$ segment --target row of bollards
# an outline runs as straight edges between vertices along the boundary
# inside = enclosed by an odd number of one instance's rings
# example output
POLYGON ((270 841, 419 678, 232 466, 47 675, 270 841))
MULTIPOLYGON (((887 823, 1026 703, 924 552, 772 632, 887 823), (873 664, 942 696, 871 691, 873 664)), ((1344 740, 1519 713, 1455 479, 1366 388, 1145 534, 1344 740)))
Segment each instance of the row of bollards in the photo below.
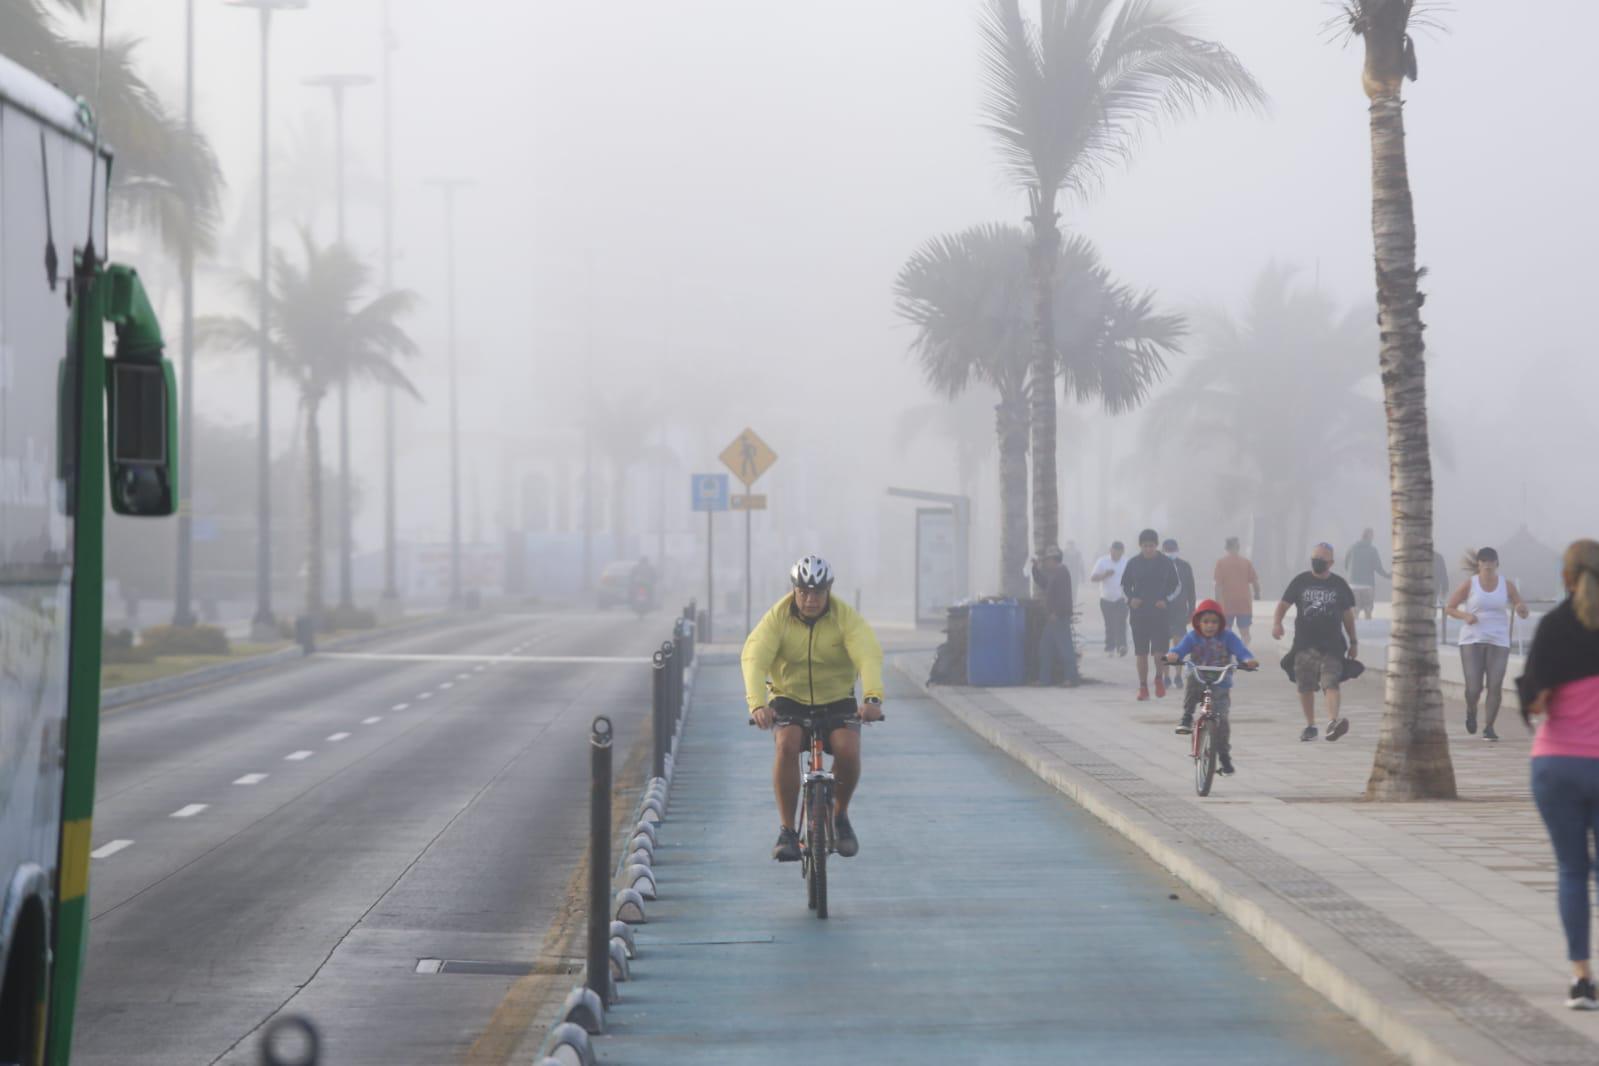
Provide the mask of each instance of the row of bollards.
POLYGON ((672 637, 652 657, 652 773, 625 836, 614 869, 610 861, 613 728, 608 717, 596 716, 591 729, 591 802, 587 944, 584 985, 573 989, 563 1004, 560 1018, 546 1037, 542 1066, 591 1066, 596 1060, 591 1038, 604 1032, 605 1011, 619 1000, 617 984, 631 979, 631 963, 639 951, 633 926, 647 922, 645 904, 658 896, 654 864, 659 837, 657 826, 664 820, 677 748, 689 702, 695 660, 696 608, 692 602, 674 624, 672 637), (613 877, 618 887, 612 896, 613 877))

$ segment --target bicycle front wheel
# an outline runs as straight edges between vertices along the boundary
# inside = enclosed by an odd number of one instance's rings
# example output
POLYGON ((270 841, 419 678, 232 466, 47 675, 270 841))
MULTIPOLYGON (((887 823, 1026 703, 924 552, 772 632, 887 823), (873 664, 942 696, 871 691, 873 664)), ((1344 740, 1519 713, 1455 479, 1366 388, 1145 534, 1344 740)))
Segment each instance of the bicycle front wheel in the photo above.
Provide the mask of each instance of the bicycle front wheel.
POLYGON ((807 813, 807 850, 809 862, 809 894, 818 919, 825 919, 828 915, 826 863, 833 821, 831 796, 825 786, 811 790, 811 808, 807 813))
POLYGON ((1195 764, 1195 784, 1197 793, 1201 798, 1209 795, 1214 778, 1217 760, 1214 744, 1214 725, 1207 716, 1196 725, 1197 738, 1195 764))

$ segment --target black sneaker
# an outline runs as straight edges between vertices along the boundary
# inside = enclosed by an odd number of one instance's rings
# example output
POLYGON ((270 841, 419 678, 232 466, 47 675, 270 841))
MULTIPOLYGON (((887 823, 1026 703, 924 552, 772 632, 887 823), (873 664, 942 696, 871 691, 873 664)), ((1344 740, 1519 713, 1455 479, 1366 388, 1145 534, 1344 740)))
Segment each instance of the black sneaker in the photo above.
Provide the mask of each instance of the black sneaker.
POLYGON ((1193 714, 1183 714, 1181 719, 1175 730, 1175 734, 1187 735, 1192 733, 1193 721, 1193 714))
POLYGON ((1338 740, 1348 732, 1349 724, 1346 717, 1340 716, 1329 725, 1325 739, 1330 742, 1338 740))
POLYGON ((1578 1010, 1599 1010, 1599 998, 1596 994, 1594 982, 1589 978, 1578 978, 1570 985, 1566 1005, 1569 1009, 1578 1010))
POLYGON ((1218 764, 1217 773, 1226 776, 1230 776, 1234 774, 1235 770, 1231 758, 1227 755, 1218 756, 1218 764))
POLYGON ((834 842, 837 853, 846 858, 855 856, 859 849, 859 842, 846 815, 836 815, 834 821, 834 842))
POLYGON ((1499 740, 1498 735, 1491 726, 1483 728, 1482 739, 1486 741, 1494 742, 1499 740))
POLYGON ((1316 727, 1312 725, 1307 725, 1301 733, 1299 738, 1302 742, 1315 740, 1318 735, 1318 731, 1316 727))
POLYGON ((800 860, 801 856, 799 837, 796 831, 787 827, 782 827, 777 842, 773 850, 773 859, 779 862, 795 862, 800 860))
POLYGON ((1477 731, 1477 716, 1475 711, 1468 710, 1465 721, 1466 733, 1474 735, 1477 731))

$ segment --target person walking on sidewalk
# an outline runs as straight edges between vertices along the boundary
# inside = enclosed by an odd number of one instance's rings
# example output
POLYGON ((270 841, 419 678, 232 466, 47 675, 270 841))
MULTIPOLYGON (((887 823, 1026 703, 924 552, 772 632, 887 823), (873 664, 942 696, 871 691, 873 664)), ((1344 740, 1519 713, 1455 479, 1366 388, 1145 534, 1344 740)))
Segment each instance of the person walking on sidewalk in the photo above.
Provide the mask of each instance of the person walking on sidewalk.
POLYGON ((1374 530, 1366 527, 1360 540, 1351 547, 1346 555, 1344 566, 1349 575, 1348 580, 1356 599, 1356 612, 1363 612, 1367 620, 1372 619, 1374 609, 1376 580, 1379 575, 1388 579, 1392 575, 1383 568, 1378 550, 1373 542, 1374 530))
POLYGON ((1073 607, 1072 577, 1059 548, 1052 547, 1045 552, 1042 562, 1043 599, 1046 617, 1039 645, 1039 683, 1046 686, 1055 684, 1055 659, 1061 662, 1061 685, 1074 686, 1080 682, 1077 658, 1072 635, 1073 607))
MULTIPOLYGON (((1197 605, 1196 583, 1192 566, 1179 556, 1179 545, 1175 538, 1166 538, 1162 545, 1162 553, 1176 566, 1179 582, 1179 594, 1169 603, 1169 635, 1183 634, 1188 627, 1197 605)), ((1161 674, 1167 685, 1174 686, 1182 682, 1181 667, 1169 667, 1163 659, 1159 666, 1161 674)))
POLYGON ((1229 625, 1236 627, 1242 640, 1247 644, 1250 639, 1254 602, 1261 597, 1260 581, 1251 560, 1241 555, 1239 538, 1234 536, 1226 538, 1224 555, 1215 564, 1213 576, 1215 599, 1222 604, 1229 625))
POLYGON ((1127 654, 1127 634, 1128 606, 1122 586, 1122 577, 1128 562, 1124 557, 1124 544, 1120 541, 1113 541, 1109 553, 1096 560, 1089 580, 1100 585, 1100 606, 1105 626, 1105 654, 1127 654))
POLYGON ((1571 1009, 1599 1010, 1591 966, 1589 881, 1592 875, 1590 836, 1599 833, 1599 541, 1580 540, 1567 547, 1562 572, 1568 597, 1540 621, 1517 686, 1523 714, 1529 725, 1539 720, 1531 754, 1531 784, 1536 805, 1549 833, 1558 869, 1558 905, 1573 973, 1566 1004, 1571 1009))
MULTIPOLYGON (((1240 638, 1228 630, 1221 604, 1212 599, 1200 602, 1192 616, 1192 627, 1165 657, 1167 663, 1176 664, 1187 658, 1197 665, 1215 667, 1225 666, 1231 659, 1237 659, 1241 669, 1251 671, 1258 668, 1259 663, 1240 638)), ((1225 677, 1212 686, 1212 709, 1218 717, 1215 736, 1218 752, 1218 772, 1225 776, 1235 773, 1231 757, 1229 720, 1231 677, 1225 677)), ((1189 676, 1184 696, 1183 713, 1175 732, 1185 735, 1192 733, 1195 711, 1203 697, 1205 686, 1198 676, 1189 676)))
MULTIPOLYGON (((1149 661, 1151 655, 1162 655, 1170 646, 1169 603, 1181 593, 1176 565, 1158 550, 1159 536, 1154 529, 1145 529, 1139 535, 1140 553, 1128 560, 1121 579, 1123 592, 1127 597, 1139 685, 1137 700, 1149 700, 1149 661)), ((1155 677, 1156 697, 1165 696, 1164 665, 1159 665, 1155 677)))
POLYGON ((863 617, 845 602, 830 599, 834 575, 826 560, 807 554, 790 569, 792 591, 769 610, 749 634, 742 651, 741 663, 750 717, 762 730, 776 729, 773 781, 782 826, 772 856, 779 862, 798 861, 801 856, 794 822, 801 783, 799 757, 812 743, 807 730, 793 720, 802 711, 824 710, 824 747, 833 757, 832 770, 835 780, 835 835, 838 854, 847 858, 856 854, 860 845, 846 814, 861 773, 861 722, 881 720, 883 650, 875 634, 863 617), (854 697, 856 678, 860 676, 864 699, 858 706, 854 697))
POLYGON ((1446 603, 1446 613, 1464 622, 1458 641, 1464 676, 1466 705, 1466 732, 1476 734, 1479 699, 1484 703, 1486 718, 1482 736, 1485 741, 1498 741, 1494 727, 1501 703, 1503 685, 1510 655, 1510 614, 1513 609, 1524 620, 1530 613, 1514 583, 1498 575, 1499 559, 1496 549, 1484 546, 1468 558, 1475 573, 1455 590, 1446 603))
POLYGON ((1311 569, 1293 577, 1275 610, 1272 634, 1278 641, 1284 637, 1284 619, 1290 606, 1296 609, 1295 633, 1289 656, 1306 724, 1299 739, 1312 742, 1318 734, 1315 722, 1315 698, 1318 690, 1324 692, 1328 717, 1326 740, 1335 742, 1349 730, 1348 719, 1342 716, 1340 685, 1346 673, 1345 661, 1354 659, 1358 647, 1355 624, 1355 597, 1347 581, 1331 571, 1336 552, 1326 541, 1313 547, 1311 569))

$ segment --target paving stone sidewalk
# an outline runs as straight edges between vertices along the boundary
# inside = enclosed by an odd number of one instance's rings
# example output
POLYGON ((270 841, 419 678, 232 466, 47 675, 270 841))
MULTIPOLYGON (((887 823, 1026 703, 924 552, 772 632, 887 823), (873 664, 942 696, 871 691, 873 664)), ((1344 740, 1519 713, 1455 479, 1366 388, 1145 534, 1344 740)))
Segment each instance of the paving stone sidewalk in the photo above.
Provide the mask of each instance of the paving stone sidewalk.
MULTIPOLYGON (((1266 651, 1259 653, 1268 666, 1235 688, 1231 718, 1237 776, 1219 779, 1209 799, 1196 797, 1186 737, 1174 735, 1180 698, 1136 702, 1132 659, 1107 658, 1096 650, 1084 656, 1084 674, 1104 682, 1076 689, 931 687, 930 693, 973 728, 1075 797, 1199 887, 1295 970, 1393 1046, 1422 1061, 1599 1063, 1599 1017, 1564 1010, 1564 942, 1556 911, 1554 860, 1527 782, 1530 738, 1512 707, 1500 715, 1498 744, 1464 734, 1462 705, 1450 701, 1451 751, 1461 797, 1457 803, 1373 804, 1360 799, 1372 764, 1382 696, 1380 675, 1345 686, 1351 732, 1336 743, 1298 741, 1303 722, 1295 693, 1266 651)), ((904 655, 895 662, 916 681, 925 680, 932 656, 904 655)))

